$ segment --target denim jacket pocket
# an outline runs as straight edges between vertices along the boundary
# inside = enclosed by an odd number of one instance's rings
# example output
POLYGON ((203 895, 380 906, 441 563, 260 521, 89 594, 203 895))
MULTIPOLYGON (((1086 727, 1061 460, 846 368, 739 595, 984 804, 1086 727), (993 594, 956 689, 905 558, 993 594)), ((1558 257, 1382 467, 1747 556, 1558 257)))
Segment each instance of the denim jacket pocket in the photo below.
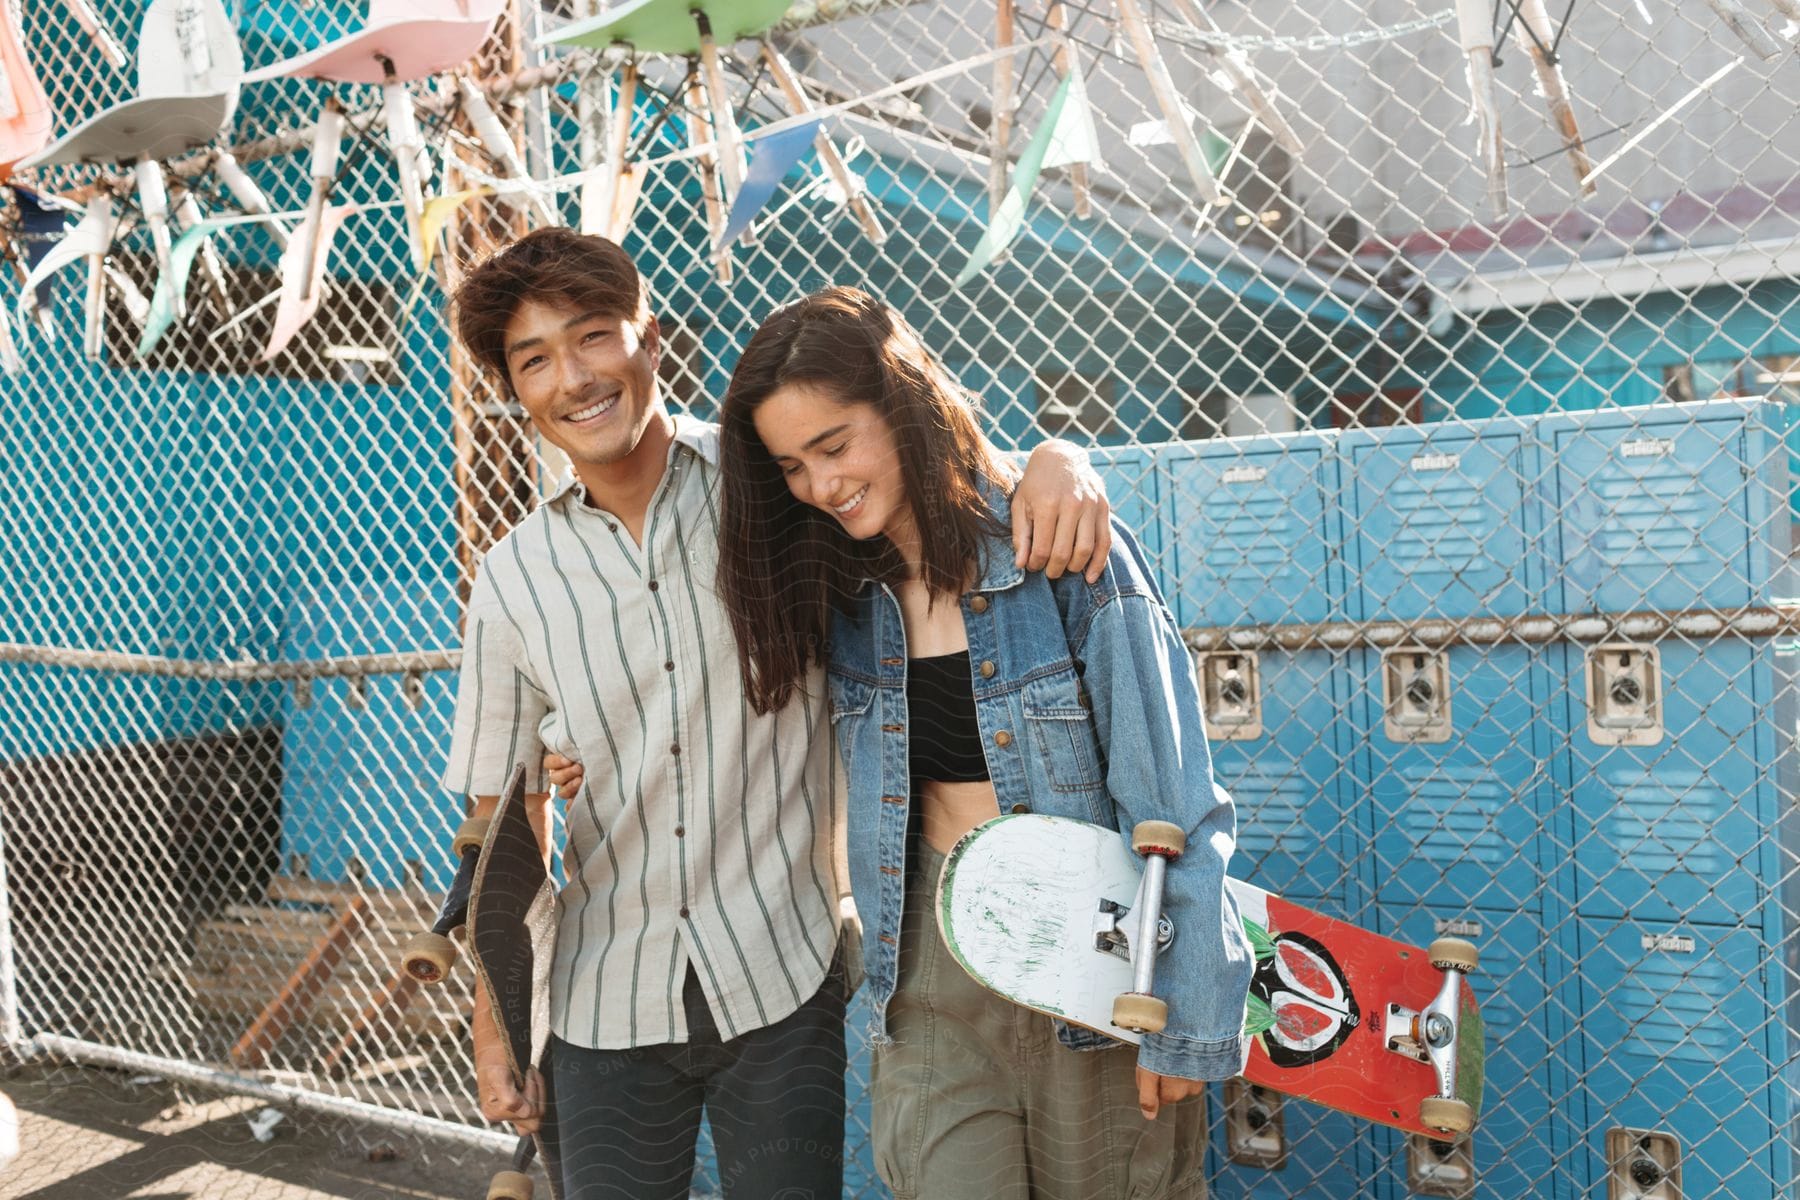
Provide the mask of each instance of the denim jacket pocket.
POLYGON ((1023 709, 1054 792, 1084 794, 1094 798, 1103 789, 1104 781, 1091 712, 1084 699, 1076 673, 1072 668, 1027 683, 1023 691, 1023 709))
POLYGON ((832 722, 836 725, 843 717, 860 715, 866 712, 872 703, 875 691, 874 685, 864 680, 835 671, 829 671, 828 679, 831 707, 830 713, 832 722))

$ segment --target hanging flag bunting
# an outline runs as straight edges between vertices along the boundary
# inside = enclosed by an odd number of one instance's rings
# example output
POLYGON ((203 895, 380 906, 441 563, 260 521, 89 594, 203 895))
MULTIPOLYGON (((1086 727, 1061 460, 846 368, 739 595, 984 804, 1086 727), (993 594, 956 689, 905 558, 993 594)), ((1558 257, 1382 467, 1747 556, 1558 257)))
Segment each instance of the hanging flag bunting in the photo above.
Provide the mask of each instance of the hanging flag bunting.
POLYGON ((1073 65, 1062 86, 1067 92, 1060 118, 1055 123, 1054 131, 1042 162, 1041 167, 1059 167, 1080 164, 1096 164, 1100 162, 1099 141, 1083 77, 1079 69, 1073 65))
POLYGON ((0 308, 0 374, 17 376, 22 373, 24 366, 12 337, 10 321, 4 310, 0 308))
POLYGON ((421 277, 429 272, 443 227, 457 210, 470 199, 491 192, 487 187, 470 188, 436 197, 424 204, 419 221, 420 236, 422 240, 421 277))
MULTIPOLYGON (((27 271, 36 266, 64 236, 67 226, 65 209, 43 202, 37 193, 14 183, 11 187, 19 212, 19 222, 16 240, 22 252, 27 271)), ((53 301, 53 284, 48 279, 38 287, 37 307, 48 310, 53 301)))
MULTIPOLYGON (((1209 127, 1202 130, 1199 136, 1199 147, 1207 167, 1217 178, 1223 174, 1235 144, 1209 127)), ((1166 121, 1161 118, 1133 124, 1128 131, 1127 144, 1135 148, 1172 144, 1175 140, 1166 121)), ((1194 120, 1191 111, 1186 114, 1191 127, 1194 120)))
POLYGON ((280 262, 281 288, 269 343, 262 356, 264 362, 271 361, 283 352, 292 339, 316 312, 324 291, 324 280, 331 242, 345 218, 358 210, 356 206, 326 206, 318 213, 318 227, 315 237, 298 236, 292 239, 280 262), (304 257, 309 247, 313 248, 309 262, 304 257))
POLYGON ((953 285, 959 287, 985 268, 1014 240, 1023 227, 1025 212, 1042 167, 1093 161, 1097 148, 1092 116, 1078 72, 1073 71, 1061 81, 1050 101, 1046 115, 1021 154, 1007 194, 953 285))
POLYGON ((88 213, 41 257, 30 270, 18 302, 19 319, 23 323, 29 321, 39 299, 39 288, 65 267, 90 256, 103 255, 109 246, 114 225, 109 212, 104 213, 91 205, 88 213))
POLYGON ((148 356, 178 317, 175 297, 184 292, 195 261, 208 238, 229 222, 213 220, 203 220, 181 232, 170 252, 170 269, 159 275, 150 304, 149 313, 136 351, 139 361, 148 356))
POLYGON ((731 207, 727 223, 714 250, 715 255, 721 254, 740 237, 778 189, 789 171, 801 161, 811 149, 821 122, 814 118, 752 142, 751 162, 731 207))

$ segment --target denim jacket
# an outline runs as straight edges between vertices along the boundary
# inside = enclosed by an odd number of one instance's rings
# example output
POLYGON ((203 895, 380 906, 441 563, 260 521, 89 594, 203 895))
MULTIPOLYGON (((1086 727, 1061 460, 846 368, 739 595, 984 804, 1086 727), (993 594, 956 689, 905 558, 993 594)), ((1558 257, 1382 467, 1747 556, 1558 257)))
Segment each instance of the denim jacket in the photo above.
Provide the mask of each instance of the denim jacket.
MULTIPOLYGON (((979 727, 1001 812, 1030 811, 1079 819, 1128 832, 1141 819, 1171 820, 1188 831, 1187 851, 1170 865, 1164 908, 1179 932, 1157 963, 1157 991, 1170 1003, 1167 1029, 1143 1038, 1138 1064, 1160 1074, 1216 1081, 1241 1071, 1245 1009, 1254 958, 1224 879, 1235 841, 1234 802, 1213 780, 1193 663, 1136 540, 1115 520, 1110 558, 1097 584, 1072 574, 1055 581, 1017 568, 1009 541, 989 539, 976 585, 961 598, 979 727)), ((852 892, 864 925, 863 959, 873 1010, 871 1032, 878 1043, 886 1041, 885 1015, 896 984, 910 798, 906 681, 907 651, 900 606, 889 587, 866 581, 849 609, 834 618, 827 665, 832 719, 849 777, 849 864, 852 892)), ((1109 1038, 1058 1024, 1058 1036, 1075 1049, 1116 1044, 1109 1038)), ((1003 526, 1009 518, 1005 496, 989 497, 1003 526)))

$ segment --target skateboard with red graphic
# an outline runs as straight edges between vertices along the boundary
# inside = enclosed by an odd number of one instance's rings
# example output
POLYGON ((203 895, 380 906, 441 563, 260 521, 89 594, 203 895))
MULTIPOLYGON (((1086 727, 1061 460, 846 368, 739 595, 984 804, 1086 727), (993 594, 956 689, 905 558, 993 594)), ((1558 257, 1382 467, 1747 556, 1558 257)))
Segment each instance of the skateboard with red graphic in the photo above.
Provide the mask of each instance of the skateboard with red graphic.
MULTIPOLYGON (((1428 950, 1409 946, 1310 910, 1235 879, 1229 881, 1257 962, 1247 1001, 1248 1052, 1242 1078, 1254 1085, 1432 1139, 1449 1140, 1472 1129, 1480 1113, 1484 1079, 1485 1036, 1476 998, 1465 977, 1478 966, 1475 946, 1456 938, 1439 938, 1428 950)), ((1168 995, 1155 981, 1156 954, 1182 933, 1160 910, 1164 871, 1184 850, 1182 829, 1164 822, 1143 822, 1134 829, 1131 849, 1116 831, 1069 819, 1025 813, 1002 816, 973 829, 948 854, 939 880, 938 923, 949 951, 977 982, 1014 1002, 1130 1043, 1165 1027, 1168 995)))

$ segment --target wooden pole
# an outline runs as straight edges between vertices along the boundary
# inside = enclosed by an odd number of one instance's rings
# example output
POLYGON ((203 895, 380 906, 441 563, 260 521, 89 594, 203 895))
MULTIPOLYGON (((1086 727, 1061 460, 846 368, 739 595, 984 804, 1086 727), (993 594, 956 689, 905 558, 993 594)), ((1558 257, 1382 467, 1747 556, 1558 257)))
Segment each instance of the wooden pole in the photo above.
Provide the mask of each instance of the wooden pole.
POLYGON ((292 1024, 302 1019, 328 983, 344 953, 363 929, 368 900, 359 895, 352 898, 286 981, 278 994, 269 1001, 229 1052, 230 1060, 240 1068, 255 1069, 263 1065, 269 1052, 292 1024))
MULTIPOLYGON (((531 436, 503 390, 452 336, 448 358, 448 387, 457 499, 456 546, 463 599, 486 550, 530 511, 536 494, 537 454, 531 436)), ((451 224, 452 236, 444 254, 436 258, 446 292, 452 294, 465 267, 526 232, 525 215, 491 197, 478 197, 462 207, 451 224)), ((518 73, 522 59, 517 4, 513 0, 470 69, 476 79, 518 73)))
MULTIPOLYGON (((706 90, 701 84, 699 70, 690 72, 686 90, 690 144, 700 152, 695 160, 700 176, 711 244, 716 247, 721 240, 725 227, 726 215, 719 191, 716 151, 707 104, 706 90)), ((720 283, 730 283, 733 268, 730 254, 726 253, 715 258, 715 269, 720 283)))
MULTIPOLYGON (((867 236, 878 246, 886 241, 886 233, 865 196, 855 189, 848 169, 828 134, 821 128, 814 139, 815 148, 830 175, 843 193, 867 236)), ((766 41, 762 45, 762 53, 772 78, 786 99, 789 112, 797 117, 814 111, 812 105, 786 59, 774 45, 766 41)))
MULTIPOLYGON (((1015 89, 1012 54, 1004 54, 995 61, 991 105, 991 140, 989 186, 989 222, 996 220, 1007 191, 1009 179, 1009 147, 1013 115, 1015 89)), ((1013 0, 996 0, 995 50, 1007 50, 1014 42, 1014 13, 1013 0)))
POLYGON ((1222 197, 1191 124, 1187 107, 1176 88, 1140 8, 1137 0, 1116 0, 1122 24, 1164 117, 1170 135, 1203 202, 1210 204, 1219 202, 1222 197))
MULTIPOLYGON (((1066 77, 1076 66, 1072 50, 1067 36, 1067 17, 1063 3, 1053 2, 1048 9, 1047 24, 1058 36, 1054 59, 1058 72, 1066 77)), ((1074 189, 1075 209, 1078 219, 1089 219, 1092 215, 1091 188, 1088 163, 1076 163, 1071 165, 1071 177, 1074 189)))

